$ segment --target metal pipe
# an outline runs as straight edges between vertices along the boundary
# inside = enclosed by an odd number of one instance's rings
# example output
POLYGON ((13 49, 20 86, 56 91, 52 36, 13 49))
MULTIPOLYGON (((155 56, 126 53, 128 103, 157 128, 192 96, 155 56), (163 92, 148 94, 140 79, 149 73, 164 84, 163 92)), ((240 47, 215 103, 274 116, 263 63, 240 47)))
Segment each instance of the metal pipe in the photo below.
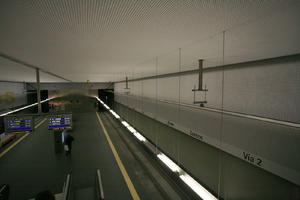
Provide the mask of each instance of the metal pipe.
MULTIPOLYGON (((260 117, 252 115, 247 114, 243 114, 235 112, 212 108, 206 107, 205 108, 196 106, 189 104, 184 103, 180 103, 183 107, 199 109, 213 112, 225 114, 233 116, 256 120, 260 121, 269 122, 271 123, 283 125, 296 128, 300 128, 300 123, 296 123, 292 122, 278 120, 264 117, 260 117)), ((179 103, 166 100, 160 99, 159 102, 176 105, 179 103)))
POLYGON ((67 79, 63 77, 48 71, 41 69, 38 67, 31 64, 27 63, 23 61, 13 57, 5 54, 1 52, 0 53, 0 57, 4 58, 11 61, 22 65, 33 69, 39 69, 43 72, 58 78, 64 80, 68 82, 72 82, 72 81, 67 79))
POLYGON ((199 60, 199 77, 198 82, 199 80, 198 85, 198 90, 202 90, 203 88, 203 59, 199 59, 198 62, 199 60))
MULTIPOLYGON (((300 54, 295 54, 293 55, 283 56, 272 58, 263 59, 259 60, 249 61, 237 63, 232 64, 208 67, 204 68, 202 72, 210 72, 223 70, 223 68, 228 69, 244 68, 249 67, 254 67, 258 65, 264 65, 276 63, 276 64, 281 63, 299 61, 300 59, 300 54)), ((128 82, 133 81, 139 81, 152 79, 156 79, 179 76, 194 74, 198 73, 198 69, 193 69, 195 70, 190 70, 178 72, 162 74, 153 76, 145 76, 145 77, 128 80, 128 82)), ((123 80, 121 81, 116 81, 113 83, 119 83, 126 82, 123 80)))
POLYGON ((97 178, 99 186, 100 196, 101 200, 104 200, 104 192, 102 183, 101 174, 99 169, 97 169, 97 178))
POLYGON ((69 174, 67 174, 67 178, 65 184, 64 183, 63 194, 63 200, 68 200, 70 196, 70 192, 71 180, 71 175, 69 174))
POLYGON ((38 114, 41 114, 42 113, 41 106, 41 100, 40 85, 40 75, 38 67, 36 70, 36 74, 37 90, 37 96, 38 110, 38 114))

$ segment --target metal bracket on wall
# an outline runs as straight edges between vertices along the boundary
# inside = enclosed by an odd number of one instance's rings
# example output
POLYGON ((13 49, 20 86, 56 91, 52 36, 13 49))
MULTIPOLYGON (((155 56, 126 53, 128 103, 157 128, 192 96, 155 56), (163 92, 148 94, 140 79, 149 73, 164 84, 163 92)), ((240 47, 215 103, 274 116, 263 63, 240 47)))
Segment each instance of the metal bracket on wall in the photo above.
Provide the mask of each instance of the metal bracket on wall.
POLYGON ((126 75, 126 81, 125 79, 126 87, 124 88, 125 92, 123 93, 128 94, 130 93, 130 88, 128 86, 128 78, 126 75))
POLYGON ((195 93, 194 94, 193 104, 198 104, 202 107, 204 107, 204 104, 207 103, 206 98, 206 93, 208 90, 205 84, 205 88, 203 88, 203 59, 199 59, 198 62, 199 60, 199 76, 198 83, 198 87, 197 89, 195 85, 194 88, 191 90, 195 93), (196 101, 196 92, 200 92, 203 93, 204 91, 204 100, 198 101, 196 101))

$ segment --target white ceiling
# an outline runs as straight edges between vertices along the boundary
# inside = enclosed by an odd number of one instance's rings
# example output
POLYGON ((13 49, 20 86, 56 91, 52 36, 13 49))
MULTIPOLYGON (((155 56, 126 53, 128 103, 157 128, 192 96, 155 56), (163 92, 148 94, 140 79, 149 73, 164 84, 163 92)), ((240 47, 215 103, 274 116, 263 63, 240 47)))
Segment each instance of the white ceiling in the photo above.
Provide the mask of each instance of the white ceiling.
MULTIPOLYGON (((4 53, 76 82, 84 82, 88 80, 95 82, 114 81, 124 79, 125 75, 136 77, 152 75, 156 73, 156 56, 158 61, 158 73, 178 72, 179 48, 181 48, 181 71, 195 68, 198 59, 203 57, 205 67, 222 64, 222 50, 223 38, 222 31, 225 30, 225 63, 233 63, 300 53, 300 0, 270 0, 266 1, 258 0, 241 1, 225 0, 129 0, 29 0, 0 0, 0 52, 4 53)), ((26 81, 30 82, 35 81, 34 70, 26 68, 1 58, 0 63, 0 80, 26 81)), ((63 81, 54 77, 42 74, 41 82, 52 82, 63 81)))

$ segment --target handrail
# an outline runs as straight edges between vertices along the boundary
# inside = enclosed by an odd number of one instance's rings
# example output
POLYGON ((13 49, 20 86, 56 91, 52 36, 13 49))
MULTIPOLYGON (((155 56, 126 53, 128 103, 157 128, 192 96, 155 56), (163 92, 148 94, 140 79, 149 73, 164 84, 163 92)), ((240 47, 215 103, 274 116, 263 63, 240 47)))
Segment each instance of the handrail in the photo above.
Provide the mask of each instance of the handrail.
POLYGON ((10 190, 9 185, 5 184, 3 184, 0 189, 0 199, 3 200, 8 200, 9 198, 9 188, 10 190))
POLYGON ((67 174, 66 182, 64 183, 63 190, 63 200, 68 200, 70 196, 70 192, 71 180, 71 174, 67 174))
POLYGON ((164 100, 161 99, 157 101, 159 101, 163 103, 178 105, 185 107, 188 107, 196 109, 205 110, 220 113, 226 114, 234 116, 240 117, 257 120, 260 121, 269 122, 274 124, 278 124, 292 127, 296 128, 300 128, 300 124, 298 123, 291 122, 274 119, 263 117, 255 116, 253 115, 240 113, 229 111, 218 109, 206 107, 201 107, 189 104, 184 103, 180 103, 172 101, 164 100))
MULTIPOLYGON (((20 108, 6 112, 7 113, 1 113, 0 116, 1 117, 8 115, 12 113, 13 113, 26 109, 31 107, 36 106, 38 105, 37 101, 36 103, 30 104, 20 108)), ((55 98, 56 97, 52 97, 41 101, 40 103, 44 103, 51 100, 55 98)))
POLYGON ((96 181, 97 185, 95 186, 98 188, 96 188, 98 192, 97 197, 100 197, 101 200, 104 200, 104 192, 102 184, 101 174, 99 169, 98 168, 96 172, 97 174, 96 181))

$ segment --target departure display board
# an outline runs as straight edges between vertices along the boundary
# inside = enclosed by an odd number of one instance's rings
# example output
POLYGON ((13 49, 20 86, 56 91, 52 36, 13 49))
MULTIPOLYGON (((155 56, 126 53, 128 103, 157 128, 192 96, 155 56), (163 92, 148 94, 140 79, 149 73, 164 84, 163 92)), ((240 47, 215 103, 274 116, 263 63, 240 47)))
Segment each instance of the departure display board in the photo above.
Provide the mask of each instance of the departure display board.
POLYGON ((33 129, 33 117, 31 116, 7 116, 9 117, 5 117, 4 122, 5 120, 5 132, 15 132, 32 131, 33 129))
POLYGON ((71 129, 72 127, 72 114, 61 114, 57 115, 54 115, 48 116, 48 119, 49 129, 71 129))

